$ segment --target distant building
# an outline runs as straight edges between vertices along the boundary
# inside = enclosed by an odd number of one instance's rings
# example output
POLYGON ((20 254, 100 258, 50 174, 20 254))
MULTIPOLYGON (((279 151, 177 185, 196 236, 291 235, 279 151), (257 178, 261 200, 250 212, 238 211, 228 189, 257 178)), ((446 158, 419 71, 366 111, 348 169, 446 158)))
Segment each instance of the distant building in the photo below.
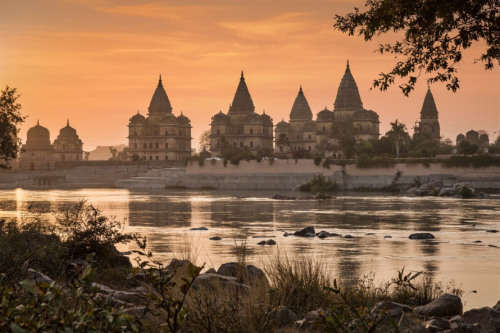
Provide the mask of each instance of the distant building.
POLYGON ((489 145, 489 138, 488 134, 485 133, 479 134, 479 132, 474 130, 469 130, 465 135, 461 134, 457 135, 456 141, 456 145, 458 146, 464 141, 466 141, 472 144, 476 144, 478 146, 482 148, 487 148, 489 145))
POLYGON ((83 156, 83 144, 78 135, 75 129, 69 125, 69 119, 66 126, 61 129, 57 139, 54 140, 54 155, 56 160, 61 162, 68 161, 81 161, 83 156))
POLYGON ((429 87, 426 95, 424 101, 420 114, 420 121, 415 124, 414 135, 425 134, 429 136, 434 139, 440 140, 441 137, 440 132, 440 126, 438 118, 438 113, 436 105, 433 96, 429 87))
POLYGON ((37 120, 37 125, 29 129, 27 133, 27 141, 23 146, 19 160, 19 171, 46 171, 55 169, 55 163, 54 148, 50 140, 50 133, 48 129, 40 125, 37 120))
POLYGON ((150 103, 147 117, 143 116, 139 112, 130 118, 128 126, 129 128, 129 153, 132 159, 153 160, 157 161, 162 160, 174 160, 178 161, 183 160, 191 155, 191 127, 190 120, 181 113, 177 118, 172 112, 172 107, 163 86, 161 76, 150 103))
POLYGON ((346 122, 352 124, 358 133, 356 135, 358 140, 378 139, 379 135, 379 117, 377 113, 371 110, 366 110, 363 106, 357 86, 350 69, 349 62, 347 62, 346 69, 339 86, 334 104, 333 112, 326 108, 317 113, 316 121, 313 120, 313 115, 301 86, 291 110, 289 123, 283 120, 276 125, 275 133, 276 149, 277 153, 287 153, 295 151, 304 150, 313 152, 317 151, 319 147, 326 144, 335 145, 335 141, 333 138, 333 128, 335 123, 342 122, 346 122), (282 143, 286 140, 286 144, 282 143))
POLYGON ((273 123, 271 117, 264 113, 262 114, 257 114, 242 71, 238 86, 232 103, 226 115, 221 111, 212 117, 210 137, 210 149, 212 156, 218 156, 221 152, 221 148, 220 143, 223 136, 227 143, 235 147, 242 148, 247 147, 253 154, 261 150, 273 150, 273 123))

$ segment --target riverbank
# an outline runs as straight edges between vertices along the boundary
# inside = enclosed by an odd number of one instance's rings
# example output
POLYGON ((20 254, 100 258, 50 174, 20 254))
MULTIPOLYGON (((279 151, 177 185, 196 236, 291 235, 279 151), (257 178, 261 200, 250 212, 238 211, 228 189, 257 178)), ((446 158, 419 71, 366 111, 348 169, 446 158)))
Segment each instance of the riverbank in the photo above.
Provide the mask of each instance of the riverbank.
POLYGON ((438 163, 423 164, 397 163, 389 167, 367 168, 361 168, 353 164, 349 164, 344 167, 332 164, 327 167, 320 165, 315 165, 313 160, 289 160, 241 161, 238 165, 226 164, 219 160, 208 162, 201 166, 197 163, 193 163, 187 166, 185 176, 176 179, 175 184, 189 188, 209 187, 217 189, 292 190, 308 182, 316 175, 322 175, 333 180, 341 190, 373 190, 387 188, 395 183, 402 189, 414 186, 416 182, 426 183, 432 180, 441 180, 448 186, 461 182, 467 183, 472 187, 480 189, 500 190, 500 167, 493 166, 476 168, 470 167, 452 167, 448 168, 438 163))

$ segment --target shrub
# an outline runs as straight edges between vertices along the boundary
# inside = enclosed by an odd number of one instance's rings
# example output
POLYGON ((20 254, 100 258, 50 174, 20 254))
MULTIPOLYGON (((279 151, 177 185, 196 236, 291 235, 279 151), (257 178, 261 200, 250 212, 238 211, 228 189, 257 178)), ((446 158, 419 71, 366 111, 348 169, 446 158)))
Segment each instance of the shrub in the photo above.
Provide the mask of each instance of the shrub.
POLYGON ((94 274, 90 266, 86 266, 74 280, 66 286, 65 290, 55 285, 44 282, 36 284, 32 281, 25 280, 13 285, 6 284, 0 275, 0 296, 2 300, 0 304, 0 331, 5 332, 132 332, 143 331, 141 323, 134 317, 118 311, 108 301, 98 297, 96 290, 92 286, 94 274))
POLYGON ((320 192, 325 193, 329 193, 334 192, 338 190, 338 184, 330 178, 328 178, 322 175, 315 175, 311 181, 298 187, 301 192, 309 192, 314 194, 320 192))
POLYGON ((323 161, 322 166, 323 168, 330 169, 330 166, 332 162, 330 157, 328 157, 323 161))
POLYGON ((66 246, 71 250, 70 254, 71 258, 84 258, 93 253, 100 264, 114 264, 113 260, 119 254, 114 245, 120 243, 124 244, 139 237, 135 234, 123 233, 123 223, 117 221, 102 215, 100 210, 82 200, 56 214, 56 219, 61 239, 66 246))
POLYGON ((62 275, 67 261, 68 253, 68 249, 54 232, 54 227, 43 223, 36 217, 30 219, 26 217, 25 220, 19 222, 15 220, 7 222, 0 220, 0 273, 5 273, 8 278, 12 281, 18 281, 25 275, 28 268, 32 268, 55 277, 62 275))
POLYGON ((318 155, 317 154, 314 158, 314 163, 317 167, 318 166, 320 165, 322 160, 322 156, 318 155))

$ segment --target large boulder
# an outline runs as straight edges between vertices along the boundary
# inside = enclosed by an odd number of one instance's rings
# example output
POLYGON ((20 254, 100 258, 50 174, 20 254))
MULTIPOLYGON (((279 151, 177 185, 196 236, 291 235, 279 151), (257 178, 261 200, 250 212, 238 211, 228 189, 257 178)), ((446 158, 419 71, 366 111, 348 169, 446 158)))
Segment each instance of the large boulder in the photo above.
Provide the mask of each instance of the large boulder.
POLYGON ((237 278, 210 273, 205 273, 197 277, 194 282, 192 291, 197 294, 208 295, 217 295, 221 296, 222 294, 229 295, 234 295, 245 296, 250 294, 250 287, 237 281, 237 278))
POLYGON ((473 309, 468 311, 464 313, 460 322, 463 323, 475 324, 476 322, 481 328, 482 332, 500 332, 500 312, 492 308, 488 307, 481 307, 483 308, 473 309))
POLYGON ((463 305, 461 301, 460 297, 450 294, 444 294, 431 302, 423 306, 415 308, 415 312, 418 314, 429 317, 436 316, 453 316, 462 314, 463 309, 463 305))
POLYGON ((221 265, 217 271, 217 274, 224 276, 232 277, 236 278, 240 282, 248 285, 254 289, 258 290, 263 293, 267 293, 270 289, 270 285, 266 275, 261 269, 251 265, 244 266, 240 264, 235 262, 227 263, 221 265))
POLYGON ((314 227, 310 226, 298 231, 297 230, 294 234, 294 236, 307 237, 306 235, 308 234, 312 234, 315 235, 315 231, 314 227))
POLYGON ((436 238, 430 233, 414 233, 409 236, 409 239, 414 239, 412 240, 419 239, 432 239, 436 238))

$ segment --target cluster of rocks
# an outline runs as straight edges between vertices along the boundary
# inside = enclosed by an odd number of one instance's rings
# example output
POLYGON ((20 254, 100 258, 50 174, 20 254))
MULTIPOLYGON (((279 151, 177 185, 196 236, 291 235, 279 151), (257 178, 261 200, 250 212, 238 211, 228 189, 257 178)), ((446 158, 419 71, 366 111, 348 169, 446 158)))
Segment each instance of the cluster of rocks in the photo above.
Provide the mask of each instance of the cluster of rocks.
MULTIPOLYGON (((315 229, 313 226, 309 226, 299 231, 292 233, 285 232, 283 236, 288 237, 288 236, 309 237, 327 238, 328 237, 342 237, 342 235, 335 233, 331 233, 323 230, 317 233, 316 234, 315 229)), ((354 236, 348 235, 344 235, 344 238, 354 238, 354 236)))
MULTIPOLYGON (((463 305, 460 297, 450 294, 445 294, 425 305, 413 308, 409 305, 388 301, 378 302, 371 310, 366 319, 371 324, 370 331, 377 332, 398 332, 435 333, 439 332, 446 333, 495 333, 500 332, 500 300, 494 307, 483 307, 476 309, 472 309, 463 313, 463 305)), ((323 324, 323 311, 319 309, 309 313, 301 320, 296 321, 295 325, 300 331, 313 332, 323 324)), ((350 327, 359 326, 359 320, 353 320, 350 327)))
POLYGON ((468 185, 470 184, 462 183, 457 183, 452 186, 446 186, 442 180, 434 180, 427 183, 422 184, 417 187, 411 187, 406 193, 413 194, 416 196, 431 196, 450 197, 455 196, 465 198, 480 197, 484 197, 488 196, 483 192, 479 192, 476 196, 476 190, 468 185))

